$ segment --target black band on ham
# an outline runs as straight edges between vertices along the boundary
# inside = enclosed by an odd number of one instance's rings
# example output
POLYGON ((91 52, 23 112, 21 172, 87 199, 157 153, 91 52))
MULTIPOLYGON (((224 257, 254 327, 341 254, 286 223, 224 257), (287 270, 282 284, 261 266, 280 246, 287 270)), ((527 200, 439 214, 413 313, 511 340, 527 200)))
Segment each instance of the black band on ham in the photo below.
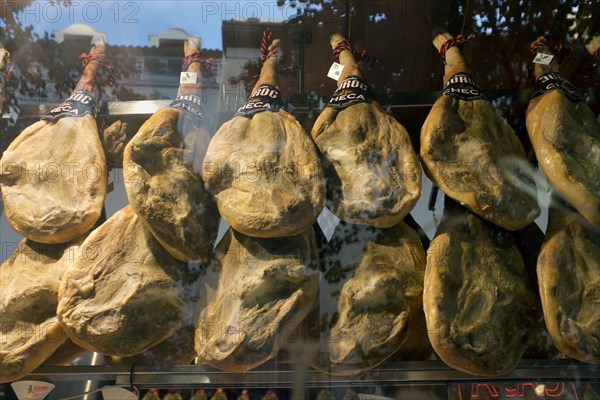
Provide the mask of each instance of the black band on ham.
POLYGON ((443 88, 442 95, 445 95, 462 100, 470 101, 482 99, 486 99, 481 89, 469 74, 461 72, 452 76, 443 88))
POLYGON ((539 96, 550 90, 559 89, 572 101, 576 102, 582 100, 581 96, 567 79, 562 74, 555 72, 549 72, 540 76, 536 81, 534 87, 534 91, 532 98, 539 96))
POLYGON ((78 117, 89 114, 96 117, 96 96, 95 94, 85 90, 77 90, 66 100, 60 105, 54 108, 43 117, 41 118, 42 120, 55 121, 63 117, 78 117))
POLYGON ((277 111, 281 108, 282 104, 281 94, 275 86, 267 84, 264 84, 259 86, 251 95, 244 106, 240 107, 235 115, 240 115, 246 117, 251 118, 257 113, 265 111, 277 111))
POLYGON ((362 79, 356 76, 350 76, 341 83, 334 93, 327 106, 333 108, 342 109, 354 104, 369 102, 371 101, 373 97, 369 87, 362 79))
POLYGON ((179 95, 174 101, 170 103, 169 107, 183 111, 186 116, 195 124, 201 126, 207 125, 208 121, 204 113, 202 99, 198 96, 191 94, 185 94, 183 95, 179 95))

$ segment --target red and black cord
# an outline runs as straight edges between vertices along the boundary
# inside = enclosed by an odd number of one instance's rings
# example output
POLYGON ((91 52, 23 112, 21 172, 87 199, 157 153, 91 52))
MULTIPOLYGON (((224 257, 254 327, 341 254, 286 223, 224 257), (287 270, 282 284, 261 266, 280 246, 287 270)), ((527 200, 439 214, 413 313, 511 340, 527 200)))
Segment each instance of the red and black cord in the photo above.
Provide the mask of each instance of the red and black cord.
POLYGON ((374 65, 378 61, 377 58, 371 55, 365 50, 359 53, 352 46, 348 40, 344 39, 336 45, 333 50, 333 54, 336 61, 339 61, 339 57, 342 51, 350 51, 353 55, 356 61, 363 61, 368 63, 370 67, 374 65))
POLYGON ((113 67, 106 61, 104 54, 98 53, 92 54, 88 54, 84 53, 79 56, 80 61, 81 61, 84 68, 92 61, 97 61, 100 66, 100 73, 107 78, 108 83, 112 86, 114 83, 113 67))
POLYGON ((266 28, 263 33, 260 47, 261 57, 261 63, 264 63, 268 59, 272 57, 279 57, 279 49, 278 47, 274 49, 268 50, 273 41, 272 36, 272 32, 270 28, 266 28))
POLYGON ((457 46, 461 46, 477 37, 473 34, 466 36, 460 34, 453 38, 448 40, 442 44, 440 50, 440 54, 443 60, 447 59, 446 58, 446 52, 452 47, 457 46))
POLYGON ((554 44, 550 40, 545 37, 541 37, 532 44, 530 48, 530 52, 532 55, 536 55, 539 49, 543 47, 547 47, 552 51, 560 58, 568 55, 573 52, 573 48, 563 43, 554 44))
POLYGON ((196 62, 201 63, 204 69, 204 74, 210 75, 212 70, 213 58, 208 57, 208 58, 203 59, 203 54, 199 51, 190 54, 184 58, 184 68, 187 70, 191 64, 196 63, 196 62))

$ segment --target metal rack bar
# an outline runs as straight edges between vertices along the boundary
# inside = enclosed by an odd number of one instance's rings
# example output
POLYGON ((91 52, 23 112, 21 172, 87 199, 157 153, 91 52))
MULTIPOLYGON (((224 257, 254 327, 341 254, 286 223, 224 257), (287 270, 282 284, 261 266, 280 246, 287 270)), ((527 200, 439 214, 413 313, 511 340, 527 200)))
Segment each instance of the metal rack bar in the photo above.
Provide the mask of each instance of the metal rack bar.
POLYGON ((85 366, 41 367, 26 378, 47 381, 74 381, 91 380, 114 381, 119 385, 128 385, 132 383, 140 388, 161 387, 193 388, 198 386, 228 388, 293 388, 300 378, 305 387, 350 387, 376 385, 416 385, 420 384, 435 385, 467 383, 482 383, 532 381, 539 382, 557 381, 592 382, 600 383, 600 366, 582 363, 572 360, 526 360, 510 373, 502 376, 486 377, 472 376, 450 368, 438 361, 411 362, 388 364, 383 367, 352 376, 335 376, 312 370, 295 370, 293 364, 269 364, 249 372, 227 373, 202 365, 176 366, 135 366, 131 376, 131 366, 85 366))

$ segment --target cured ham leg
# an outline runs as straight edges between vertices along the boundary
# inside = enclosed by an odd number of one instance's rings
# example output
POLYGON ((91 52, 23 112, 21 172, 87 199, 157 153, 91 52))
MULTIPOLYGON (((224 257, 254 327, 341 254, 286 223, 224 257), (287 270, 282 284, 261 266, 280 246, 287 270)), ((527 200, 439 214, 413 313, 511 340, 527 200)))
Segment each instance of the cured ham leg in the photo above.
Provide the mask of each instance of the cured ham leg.
POLYGON ((550 43, 542 41, 536 48, 535 53, 547 54, 554 57, 549 65, 535 64, 536 87, 526 113, 526 126, 540 167, 557 193, 574 207, 590 223, 600 227, 600 124, 591 110, 581 99, 561 73, 559 61, 550 43))
POLYGON ((126 206, 89 235, 81 247, 80 255, 66 271, 61 282, 57 312, 60 324, 74 343, 88 350, 120 357, 126 357, 140 354, 171 336, 181 328, 194 310, 190 309, 199 272, 173 258, 154 238, 130 207, 126 206))
POLYGON ((323 277, 326 281, 321 288, 320 324, 321 348, 318 359, 312 364, 315 369, 338 375, 350 375, 357 374, 375 367, 399 351, 405 358, 418 353, 429 353, 423 308, 423 279, 425 268, 425 254, 417 233, 403 222, 391 228, 382 229, 340 222, 330 240, 319 253, 325 272, 323 277))
POLYGON ((600 364, 600 228, 591 225, 577 212, 560 204, 555 204, 550 210, 549 224, 537 265, 537 273, 545 322, 552 340, 557 348, 567 356, 589 363, 600 364))
POLYGON ((142 125, 138 132, 126 147, 124 154, 125 185, 131 206, 144 224, 172 256, 184 262, 195 261, 208 262, 218 229, 219 217, 217 209, 209 193, 205 190, 201 175, 202 164, 210 139, 207 129, 207 122, 202 109, 202 85, 203 67, 198 57, 200 53, 200 39, 191 39, 185 42, 185 54, 187 60, 191 60, 187 72, 196 75, 197 83, 185 83, 180 85, 177 98, 171 105, 158 111, 142 125))
POLYGON ((106 68, 104 61, 104 44, 92 48, 88 63, 79 82, 70 97, 41 120, 28 127, 10 144, 0 160, 0 183, 7 220, 18 233, 31 240, 42 243, 63 243, 80 236, 90 230, 101 214, 106 194, 107 172, 105 157, 98 133, 95 117, 95 105, 98 99, 98 85, 97 78, 106 68))
POLYGON ((59 325, 56 311, 60 283, 63 273, 76 258, 79 246, 84 238, 80 238, 65 244, 40 244, 24 239, 0 268, 0 329, 2 337, 0 348, 0 382, 8 382, 16 380, 32 372, 64 344, 68 336, 59 325))
POLYGON ((447 33, 440 33, 434 37, 434 46, 445 55, 444 92, 433 106, 421 130, 421 157, 426 174, 443 192, 476 214, 508 230, 521 229, 533 222, 541 212, 537 202, 537 193, 534 182, 527 179, 530 169, 524 149, 513 130, 485 98, 472 77, 458 46, 447 47, 455 39, 447 33))
POLYGON ((220 271, 218 286, 212 300, 200 315, 195 337, 196 349, 200 360, 214 367, 227 371, 247 371, 273 358, 288 339, 297 337, 297 329, 312 307, 317 295, 319 278, 317 249, 314 231, 310 229, 299 235, 283 238, 252 238, 237 232, 230 228, 216 248, 211 268, 220 271))
POLYGON ((522 257, 510 233, 481 219, 446 197, 446 204, 443 218, 427 252, 427 263, 423 296, 428 335, 436 353, 449 366, 467 373, 477 375, 505 375, 518 364, 527 347, 527 334, 530 326, 534 303, 534 297, 528 288, 526 271, 522 257))
POLYGON ((314 143, 295 118, 282 109, 278 81, 278 55, 281 41, 275 39, 268 48, 259 79, 248 101, 231 120, 221 126, 211 141, 204 161, 203 176, 206 187, 215 197, 220 214, 235 230, 249 236, 266 238, 297 235, 309 229, 323 208, 324 198, 323 174, 314 143))
POLYGON ((338 60, 345 67, 338 80, 338 87, 332 99, 316 121, 311 134, 319 148, 327 184, 327 207, 337 216, 344 221, 384 228, 398 225, 414 206, 421 193, 421 168, 405 128, 390 115, 382 110, 380 106, 372 97, 348 42, 340 34, 331 37, 331 45, 334 50, 341 49, 338 60))

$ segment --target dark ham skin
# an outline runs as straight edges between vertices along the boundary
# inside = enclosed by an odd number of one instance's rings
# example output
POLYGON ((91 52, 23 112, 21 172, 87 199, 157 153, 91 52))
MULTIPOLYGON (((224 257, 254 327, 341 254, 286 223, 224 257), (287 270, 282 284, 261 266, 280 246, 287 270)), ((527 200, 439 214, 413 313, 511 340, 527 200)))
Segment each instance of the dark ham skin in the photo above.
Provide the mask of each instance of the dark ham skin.
MULTIPOLYGON (((0 160, 0 182, 7 221, 20 235, 40 243, 64 243, 79 237, 92 228, 101 215, 107 189, 107 169, 105 156, 94 115, 89 114, 64 116, 54 120, 43 119, 29 126, 10 144, 0 160), (39 173, 40 165, 45 166, 39 173)), ((77 96, 81 101, 76 104, 92 104, 88 96, 97 101, 100 87, 104 82, 101 61, 92 58, 84 68, 83 75, 72 93, 85 89, 89 94, 77 96)), ((106 45, 100 44, 91 48, 90 55, 103 57, 106 45)))
MULTIPOLYGON (((125 148, 123 160, 125 175, 125 186, 131 206, 144 224, 167 251, 178 260, 207 263, 211 254, 217 231, 220 217, 212 197, 205 189, 201 174, 203 160, 210 141, 210 136, 206 124, 194 122, 188 118, 183 110, 172 107, 166 107, 159 110, 146 121, 125 148)), ((187 72, 197 74, 197 83, 180 84, 177 96, 193 95, 198 97, 189 97, 200 101, 202 97, 202 88, 203 66, 198 60, 189 64, 187 72)), ((196 54, 201 51, 201 41, 197 38, 190 38, 184 44, 184 52, 186 57, 196 54)))
MULTIPOLYGON (((430 179, 446 194, 476 214, 495 224, 512 231, 521 229, 533 222, 541 212, 537 202, 537 191, 534 182, 521 171, 532 172, 522 145, 514 131, 485 98, 467 100, 443 94, 434 104, 421 130, 421 158, 424 170, 430 179)), ((445 85, 456 73, 471 73, 458 45, 446 49, 446 62, 443 80, 445 85)), ((444 43, 454 38, 445 31, 436 35, 433 41, 435 48, 440 52, 444 43)))
MULTIPOLYGON (((271 238, 295 236, 309 229, 320 213, 324 205, 324 185, 322 168, 313 142, 295 118, 285 110, 273 108, 250 116, 236 115, 220 127, 212 139, 205 156, 202 176, 207 190, 214 195, 220 214, 236 231, 252 237, 271 238)), ((271 85, 278 88, 279 57, 273 56, 265 60, 253 92, 262 85, 271 85)), ((268 49, 272 54, 280 48, 282 42, 275 38, 268 49)))
MULTIPOLYGON (((421 168, 406 129, 390 115, 384 111, 375 100, 354 103, 342 108, 326 107, 316 121, 311 134, 320 151, 320 156, 327 183, 327 206, 336 216, 347 222, 385 228, 394 226, 401 222, 414 206, 421 193, 421 168)), ((338 81, 338 88, 347 77, 355 76, 362 79, 363 74, 351 50, 343 49, 339 55, 339 61, 344 67, 338 81)), ((346 38, 336 33, 329 41, 333 50, 346 38)))

